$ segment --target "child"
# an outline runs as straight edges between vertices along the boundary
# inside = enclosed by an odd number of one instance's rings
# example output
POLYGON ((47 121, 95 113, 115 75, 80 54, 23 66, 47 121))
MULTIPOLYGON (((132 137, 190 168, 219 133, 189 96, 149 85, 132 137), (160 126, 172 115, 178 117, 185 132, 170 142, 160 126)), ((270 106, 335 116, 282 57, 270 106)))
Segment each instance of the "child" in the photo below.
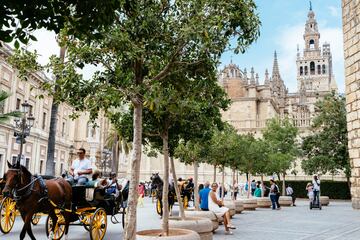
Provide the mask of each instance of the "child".
POLYGON ((308 193, 307 195, 308 195, 310 201, 313 201, 314 195, 313 191, 313 187, 312 183, 308 183, 306 187, 306 189, 308 193))

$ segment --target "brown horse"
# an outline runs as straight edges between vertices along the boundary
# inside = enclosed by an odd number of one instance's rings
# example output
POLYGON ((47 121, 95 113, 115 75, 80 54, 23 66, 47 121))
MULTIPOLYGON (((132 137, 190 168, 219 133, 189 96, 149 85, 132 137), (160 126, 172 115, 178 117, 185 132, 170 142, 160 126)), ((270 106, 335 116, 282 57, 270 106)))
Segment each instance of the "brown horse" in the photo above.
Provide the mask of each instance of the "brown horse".
MULTIPOLYGON (((20 234, 20 240, 25 239, 26 231, 32 240, 36 240, 32 232, 31 225, 31 221, 33 214, 39 212, 48 213, 51 218, 53 223, 52 227, 52 231, 49 236, 51 240, 56 225, 57 219, 55 212, 55 208, 51 201, 58 207, 62 207, 66 209, 71 209, 72 189, 69 183, 62 178, 58 178, 49 180, 44 180, 40 177, 34 176, 23 166, 19 163, 12 165, 8 162, 9 169, 5 175, 5 186, 2 193, 6 196, 12 194, 16 202, 17 208, 20 212, 22 218, 24 222, 24 225, 20 234)), ((65 226, 65 236, 67 236, 70 220, 70 213, 64 210, 65 226)))

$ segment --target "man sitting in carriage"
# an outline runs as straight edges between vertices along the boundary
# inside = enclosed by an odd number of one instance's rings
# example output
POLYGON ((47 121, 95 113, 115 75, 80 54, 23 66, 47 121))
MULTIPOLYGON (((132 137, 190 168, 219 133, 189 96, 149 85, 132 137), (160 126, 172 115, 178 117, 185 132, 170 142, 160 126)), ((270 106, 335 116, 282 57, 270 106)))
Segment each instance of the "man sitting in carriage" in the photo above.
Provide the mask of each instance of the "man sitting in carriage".
POLYGON ((89 176, 93 173, 92 169, 91 162, 89 159, 85 158, 85 154, 86 152, 84 148, 80 148, 77 154, 78 154, 79 158, 73 161, 72 165, 70 169, 70 175, 72 175, 73 179, 77 184, 78 185, 86 185, 89 179, 89 176))

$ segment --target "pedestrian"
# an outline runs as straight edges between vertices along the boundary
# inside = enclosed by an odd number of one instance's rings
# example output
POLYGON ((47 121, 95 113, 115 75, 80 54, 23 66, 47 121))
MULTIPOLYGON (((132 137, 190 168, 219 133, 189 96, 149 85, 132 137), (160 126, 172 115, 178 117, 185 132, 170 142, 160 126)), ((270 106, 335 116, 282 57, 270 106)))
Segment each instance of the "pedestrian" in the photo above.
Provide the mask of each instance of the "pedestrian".
POLYGON ((260 184, 257 184, 256 189, 254 192, 254 196, 257 197, 261 197, 262 195, 262 191, 260 187, 260 184))
POLYGON ((140 183, 138 186, 137 190, 138 192, 139 197, 138 200, 138 206, 143 207, 144 205, 144 204, 145 188, 143 183, 140 183))
POLYGON ((224 207, 224 205, 222 201, 217 199, 216 194, 217 188, 218 190, 218 184, 214 182, 211 186, 212 188, 210 192, 209 191, 208 202, 208 206, 210 211, 214 212, 217 217, 223 217, 224 220, 225 234, 230 235, 234 234, 229 230, 232 229, 236 229, 236 227, 231 224, 229 209, 226 207, 224 207))
POLYGON ((312 182, 313 188, 314 202, 313 200, 314 205, 315 203, 316 205, 319 200, 320 188, 320 180, 317 175, 314 175, 314 178, 312 182))
POLYGON ((250 187, 251 185, 251 195, 254 196, 254 193, 256 189, 256 184, 255 180, 252 180, 250 187))
POLYGON ((208 202, 209 194, 210 190, 211 192, 210 185, 209 181, 206 181, 204 185, 204 188, 200 190, 199 195, 199 201, 200 209, 204 211, 209 211, 208 202))
POLYGON ((270 190, 270 197, 272 204, 272 209, 275 210, 275 209, 280 210, 281 208, 278 200, 279 200, 280 193, 279 190, 278 186, 275 184, 274 180, 271 179, 270 182, 271 185, 270 190))
POLYGON ((313 186, 312 183, 309 182, 307 185, 305 190, 307 191, 307 194, 309 198, 310 202, 312 202, 314 198, 313 186))
POLYGON ((239 190, 239 186, 236 180, 235 179, 232 187, 232 192, 233 200, 236 200, 237 198, 237 197, 239 190))
POLYGON ((291 184, 287 184, 286 189, 286 195, 292 197, 292 202, 293 206, 297 206, 295 204, 296 198, 293 188, 289 185, 291 184))

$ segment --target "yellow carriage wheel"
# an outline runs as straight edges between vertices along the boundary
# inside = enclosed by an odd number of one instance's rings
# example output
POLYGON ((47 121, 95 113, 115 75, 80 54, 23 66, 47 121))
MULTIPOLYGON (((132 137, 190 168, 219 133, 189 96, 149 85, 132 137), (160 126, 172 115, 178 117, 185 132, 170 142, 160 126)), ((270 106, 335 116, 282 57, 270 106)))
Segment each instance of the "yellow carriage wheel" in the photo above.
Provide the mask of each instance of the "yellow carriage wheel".
MULTIPOLYGON (((53 238, 53 240, 60 240, 63 235, 64 235, 65 229, 65 219, 61 212, 57 211, 56 214, 58 218, 54 231, 53 238)), ((46 233, 48 237, 51 230, 52 230, 53 222, 50 216, 48 216, 46 222, 46 233)))
POLYGON ((162 203, 160 199, 157 199, 156 206, 156 210, 159 215, 162 216, 162 203))
POLYGON ((189 208, 188 207, 189 201, 188 202, 188 197, 186 196, 184 196, 183 201, 184 210, 185 209, 189 208))
POLYGON ((36 213, 32 216, 32 220, 31 221, 33 225, 37 225, 39 222, 41 218, 41 214, 40 213, 36 213))
POLYGON ((2 200, 0 208, 0 229, 2 233, 6 234, 10 232, 14 225, 15 220, 16 216, 16 204, 14 200, 11 198, 7 197, 2 200))
POLYGON ((90 239, 93 240, 102 240, 104 237, 106 232, 107 224, 107 216, 106 211, 102 208, 98 208, 94 213, 91 220, 90 227, 90 239))

